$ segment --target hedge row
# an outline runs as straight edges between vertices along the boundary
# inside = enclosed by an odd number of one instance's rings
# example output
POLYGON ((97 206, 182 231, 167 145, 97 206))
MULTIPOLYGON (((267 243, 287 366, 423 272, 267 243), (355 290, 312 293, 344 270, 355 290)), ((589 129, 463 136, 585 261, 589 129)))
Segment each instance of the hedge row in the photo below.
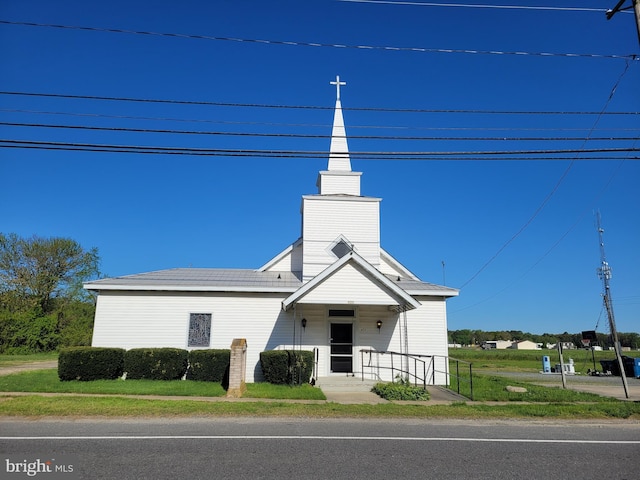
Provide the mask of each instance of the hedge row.
MULTIPOLYGON (((224 386, 228 381, 228 375, 230 359, 230 350, 221 349, 199 350, 190 351, 174 348, 141 348, 126 350, 118 348, 74 347, 60 350, 58 365, 58 375, 61 381, 75 380, 86 381, 101 379, 115 379, 122 376, 126 371, 126 379, 174 380, 184 378, 199 381, 221 382, 224 386)), ((275 384, 300 384, 309 382, 313 368, 313 352, 309 351, 276 350, 261 352, 260 357, 262 371, 267 382, 275 384)))
POLYGON ((138 348, 126 351, 124 357, 124 370, 128 379, 172 380, 179 380, 185 375, 188 368, 188 351, 182 349, 172 348, 138 348))
POLYGON ((116 348, 82 347, 61 349, 58 362, 58 375, 61 381, 75 380, 86 381, 101 379, 116 379, 126 373, 126 378, 133 379, 171 380, 180 379, 186 375, 189 379, 203 381, 224 382, 228 371, 230 350, 196 350, 190 351, 173 348, 142 348, 127 350, 116 348))
POLYGON ((275 384, 301 384, 309 382, 313 369, 313 352, 309 351, 279 350, 261 352, 260 357, 261 368, 266 381, 275 384))
POLYGON ((60 350, 58 362, 58 375, 61 381, 66 381, 75 380, 88 381, 102 379, 115 379, 123 375, 124 358, 125 350, 117 348, 74 347, 60 350))

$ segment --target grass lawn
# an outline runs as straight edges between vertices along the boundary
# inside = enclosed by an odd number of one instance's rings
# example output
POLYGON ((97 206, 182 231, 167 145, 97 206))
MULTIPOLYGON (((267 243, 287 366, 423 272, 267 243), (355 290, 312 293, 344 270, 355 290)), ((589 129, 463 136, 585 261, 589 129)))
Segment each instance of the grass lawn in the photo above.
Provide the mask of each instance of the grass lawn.
POLYGON ((8 355, 4 354, 0 355, 0 367, 6 367, 28 363, 40 361, 53 361, 58 359, 58 352, 47 352, 49 353, 44 353, 25 355, 8 355))
MULTIPOLYGON (((538 372, 542 370, 542 356, 550 356, 551 367, 560 362, 557 350, 513 350, 509 349, 503 350, 483 350, 479 348, 461 348, 459 349, 449 349, 449 357, 473 363, 473 372, 481 373, 505 371, 518 372, 538 372)), ((583 349, 576 350, 564 350, 563 355, 564 363, 569 363, 569 359, 573 359, 576 373, 586 374, 588 369, 593 369, 592 351, 583 349)), ((601 370, 600 360, 615 360, 615 354, 611 351, 595 351, 596 369, 601 370)), ((464 368, 461 363, 460 369, 464 368)))
MULTIPOLYGON (((473 397, 475 401, 528 402, 535 402, 539 403, 548 402, 552 403, 561 402, 609 402, 618 400, 589 393, 560 388, 555 386, 549 387, 537 385, 500 376, 495 376, 473 373, 473 397), (522 387, 527 391, 522 393, 508 391, 507 386, 522 387)), ((468 375, 461 376, 460 393, 466 396, 470 396, 470 385, 468 381, 468 375)), ((451 377, 451 389, 457 392, 457 378, 451 377)))
MULTIPOLYGON (((493 367, 475 368, 478 356, 485 360, 486 365, 504 365, 504 370, 520 368, 538 371, 537 358, 546 353, 535 352, 470 351, 458 356, 474 362, 474 399, 483 402, 500 401, 509 403, 498 405, 457 402, 450 405, 412 404, 347 405, 332 403, 290 403, 280 400, 291 399, 324 400, 324 395, 320 389, 309 386, 294 387, 261 383, 247 384, 248 391, 243 397, 263 400, 252 402, 238 402, 191 400, 187 397, 221 397, 226 394, 220 384, 209 382, 179 381, 118 380, 85 382, 60 382, 56 369, 26 371, 0 377, 0 392, 33 392, 33 395, 0 397, 0 416, 22 416, 35 417, 58 416, 154 417, 173 416, 244 416, 332 417, 427 418, 494 418, 629 419, 640 420, 640 403, 626 402, 571 390, 544 387, 487 374, 493 367), (57 393, 108 394, 100 397, 66 396, 47 397, 38 396, 38 392, 57 393), (182 396, 183 400, 126 398, 121 395, 182 396), (506 392, 506 385, 526 387, 527 393, 506 392)), ((55 359, 56 355, 12 357, 17 361, 12 364, 55 359)), ((0 356, 1 366, 8 356, 0 356)), ((454 350, 453 357, 464 350, 454 350)))
MULTIPOLYGON (((143 380, 100 380, 84 382, 80 381, 60 381, 56 369, 46 369, 17 373, 0 377, 0 391, 9 392, 75 393, 82 394, 156 395, 165 396, 187 396, 220 397, 225 396, 226 392, 218 382, 202 382, 186 380, 165 381, 143 380)), ((308 385, 299 386, 275 385, 264 383, 247 384, 247 391, 243 397, 250 398, 293 399, 324 400, 325 397, 321 390, 308 385)))
POLYGON ((536 418, 605 420, 610 419, 640 419, 640 405, 630 402, 610 402, 594 404, 569 403, 541 404, 534 403, 498 405, 456 403, 449 405, 409 405, 392 403, 371 405, 367 404, 348 405, 333 403, 310 404, 285 402, 277 400, 262 402, 212 402, 188 400, 149 400, 120 397, 46 397, 32 395, 17 397, 0 397, 0 416, 15 416, 36 418, 49 417, 206 417, 233 416, 315 418, 444 418, 483 419, 536 418))

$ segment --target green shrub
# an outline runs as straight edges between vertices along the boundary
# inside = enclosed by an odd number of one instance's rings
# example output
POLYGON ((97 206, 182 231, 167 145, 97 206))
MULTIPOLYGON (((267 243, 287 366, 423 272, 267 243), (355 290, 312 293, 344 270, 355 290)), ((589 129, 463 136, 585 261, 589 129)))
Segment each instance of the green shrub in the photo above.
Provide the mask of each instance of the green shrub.
POLYGON ((230 360, 230 349, 208 349, 206 350, 193 350, 189 352, 189 367, 187 373, 187 379, 199 381, 220 382, 224 384, 227 379, 230 360))
POLYGON ((77 380, 84 381, 103 379, 113 380, 123 375, 124 355, 124 349, 114 348, 80 347, 73 347, 60 350, 58 361, 58 377, 63 381, 77 380))
POLYGON ((0 353, 11 354, 24 354, 54 351, 58 346, 60 335, 58 329, 58 319, 55 314, 43 315, 37 308, 28 311, 16 312, 6 310, 0 311, 0 353))
POLYGON ((58 317, 58 326, 60 333, 59 347, 86 346, 91 346, 95 311, 95 305, 81 302, 72 302, 59 312, 58 317))
POLYGON ((387 400, 429 400, 429 393, 422 387, 412 385, 407 379, 397 378, 395 383, 378 383, 372 388, 372 392, 387 400))
POLYGON ((275 350, 269 351, 261 352, 260 357, 260 362, 263 374, 267 382, 275 384, 300 384, 309 382, 313 369, 313 352, 309 351, 275 350))
POLYGON ((183 349, 171 348, 138 348, 126 351, 124 357, 124 370, 128 379, 174 380, 180 379, 187 373, 188 359, 188 351, 183 349))

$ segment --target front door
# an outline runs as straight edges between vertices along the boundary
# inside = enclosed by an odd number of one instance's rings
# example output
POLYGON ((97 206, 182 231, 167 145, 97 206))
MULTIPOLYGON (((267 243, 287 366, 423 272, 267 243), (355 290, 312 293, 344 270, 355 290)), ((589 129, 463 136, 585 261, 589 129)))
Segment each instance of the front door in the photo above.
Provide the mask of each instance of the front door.
POLYGON ((330 330, 330 360, 332 373, 353 373, 353 328, 351 323, 331 323, 330 330))

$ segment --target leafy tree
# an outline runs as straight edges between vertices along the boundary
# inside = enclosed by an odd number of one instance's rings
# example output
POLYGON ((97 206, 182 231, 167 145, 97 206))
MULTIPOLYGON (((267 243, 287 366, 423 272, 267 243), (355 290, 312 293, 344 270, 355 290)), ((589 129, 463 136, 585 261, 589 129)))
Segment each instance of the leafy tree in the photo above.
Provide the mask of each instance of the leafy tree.
POLYGON ((450 332, 451 338, 454 343, 462 345, 471 345, 473 336, 471 330, 467 329, 463 329, 461 330, 457 330, 450 332))
POLYGON ((0 233, 0 293, 2 302, 12 310, 22 310, 37 307, 46 315, 53 311, 57 300, 81 299, 83 294, 81 283, 86 280, 99 274, 99 257, 96 249, 85 250, 82 246, 72 239, 55 237, 45 238, 34 236, 30 238, 22 238, 13 233, 7 235, 0 233))
POLYGON ((625 347, 629 347, 635 350, 640 346, 640 336, 636 333, 625 333, 619 332, 618 335, 621 346, 625 347))

